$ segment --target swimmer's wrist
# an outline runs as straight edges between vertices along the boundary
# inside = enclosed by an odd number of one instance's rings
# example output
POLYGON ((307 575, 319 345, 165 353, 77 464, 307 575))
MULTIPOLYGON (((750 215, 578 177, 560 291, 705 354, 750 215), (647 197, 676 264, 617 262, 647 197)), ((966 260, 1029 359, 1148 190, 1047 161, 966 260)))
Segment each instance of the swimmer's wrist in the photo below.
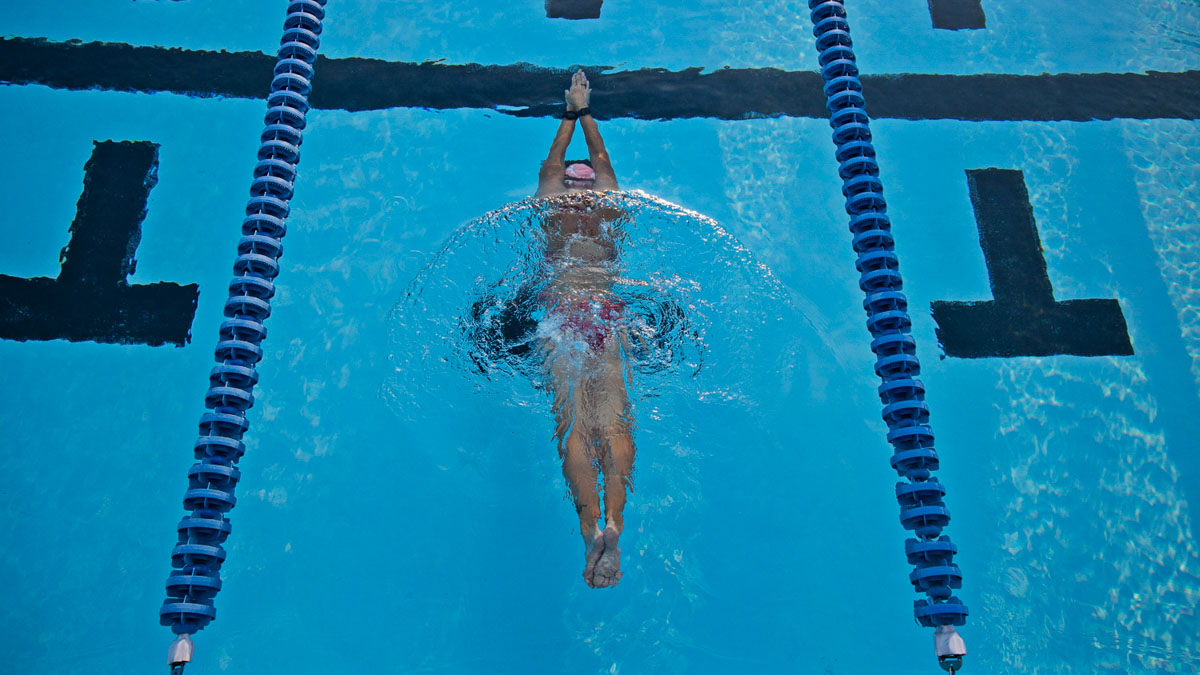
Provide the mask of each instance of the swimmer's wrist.
POLYGON ((581 118, 587 116, 591 116, 592 114, 589 106, 585 106, 585 107, 578 109, 575 113, 578 118, 581 118))
POLYGON ((580 111, 568 109, 562 113, 561 119, 566 120, 573 121, 577 120, 580 116, 580 111))

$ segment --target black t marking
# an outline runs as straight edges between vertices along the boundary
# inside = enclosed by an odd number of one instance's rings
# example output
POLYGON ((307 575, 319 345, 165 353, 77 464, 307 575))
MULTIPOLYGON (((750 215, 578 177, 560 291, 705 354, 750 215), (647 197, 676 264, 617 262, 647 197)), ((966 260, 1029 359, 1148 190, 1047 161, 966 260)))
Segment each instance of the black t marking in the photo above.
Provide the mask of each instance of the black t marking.
POLYGON ((62 269, 57 279, 41 278, 23 279, 0 274, 0 338, 20 341, 58 339, 158 346, 168 342, 181 347, 188 342, 198 296, 198 286, 163 283, 130 286, 126 278, 136 267, 134 255, 140 241, 148 194, 157 182, 158 145, 148 142, 97 142, 85 169, 84 187, 70 231, 70 241, 61 254, 62 269))
POLYGON ((966 171, 994 300, 970 302, 935 301, 932 305, 938 336, 947 356, 966 358, 1036 356, 1067 354, 1086 356, 1134 354, 1123 313, 1116 299, 1055 300, 1022 171, 993 169, 966 171))

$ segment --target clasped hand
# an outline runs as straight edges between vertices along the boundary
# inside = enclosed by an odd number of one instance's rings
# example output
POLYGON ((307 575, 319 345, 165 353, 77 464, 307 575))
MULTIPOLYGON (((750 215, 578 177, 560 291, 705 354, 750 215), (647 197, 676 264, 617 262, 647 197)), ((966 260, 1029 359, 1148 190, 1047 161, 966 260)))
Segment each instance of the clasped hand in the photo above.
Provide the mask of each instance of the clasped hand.
POLYGON ((567 109, 571 111, 576 111, 588 107, 590 102, 590 85, 583 71, 579 70, 573 74, 570 88, 565 91, 565 97, 567 109))

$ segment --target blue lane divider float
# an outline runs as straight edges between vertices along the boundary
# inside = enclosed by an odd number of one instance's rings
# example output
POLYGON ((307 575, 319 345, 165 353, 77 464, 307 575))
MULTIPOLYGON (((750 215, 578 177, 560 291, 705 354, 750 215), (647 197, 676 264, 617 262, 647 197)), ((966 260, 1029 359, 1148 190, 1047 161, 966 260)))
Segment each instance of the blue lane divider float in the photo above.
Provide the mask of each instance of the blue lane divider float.
POLYGON ((263 355, 261 344, 267 333, 264 322, 270 314, 282 245, 307 113, 308 99, 327 0, 290 0, 271 87, 265 122, 236 260, 215 353, 216 366, 212 370, 205 405, 210 411, 199 419, 199 437, 193 448, 197 462, 189 471, 189 486, 182 501, 189 513, 178 525, 178 540, 171 557, 173 571, 166 583, 166 599, 160 610, 160 621, 180 637, 172 647, 170 658, 173 672, 180 672, 191 655, 190 636, 215 618, 214 598, 221 588, 220 569, 227 555, 222 545, 232 530, 228 516, 235 503, 234 489, 240 476, 236 466, 245 449, 242 439, 248 427, 246 412, 253 404, 253 389, 260 377, 254 368, 263 355))
MULTIPOLYGON (((951 518, 944 502, 945 489, 932 474, 939 466, 923 383, 915 378, 921 374, 903 287, 874 146, 843 0, 808 0, 830 118, 850 231, 868 318, 867 327, 873 337, 870 347, 877 358, 874 370, 883 382, 878 390, 883 407, 882 415, 889 428, 887 439, 894 449, 890 464, 906 481, 895 485, 902 526, 917 536, 906 541, 907 560, 915 567, 909 578, 915 590, 928 596, 915 602, 915 617, 922 626, 938 628, 939 639, 964 623, 969 610, 951 591, 961 588, 962 574, 952 560, 957 550, 949 538, 940 534, 951 518)), ((947 671, 961 667, 961 655, 944 655, 939 641, 939 657, 947 671)))

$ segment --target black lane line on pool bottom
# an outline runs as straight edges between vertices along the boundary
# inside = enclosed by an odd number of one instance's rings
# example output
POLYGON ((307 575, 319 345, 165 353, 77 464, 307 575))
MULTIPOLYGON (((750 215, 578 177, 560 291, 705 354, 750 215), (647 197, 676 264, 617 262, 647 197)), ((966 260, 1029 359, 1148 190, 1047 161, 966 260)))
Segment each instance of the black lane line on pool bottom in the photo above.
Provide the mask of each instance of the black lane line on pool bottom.
MULTIPOLYGON (((85 169, 84 187, 70 231, 70 241, 60 254, 61 272, 57 278, 18 278, 0 274, 0 338, 21 341, 58 339, 158 346, 168 342, 181 347, 190 340, 190 330, 197 304, 198 286, 167 283, 129 286, 126 277, 136 269, 134 255, 139 244, 148 196, 157 181, 158 145, 150 142, 119 142, 97 142, 85 169)), ((43 227, 43 222, 29 225, 43 227)))
POLYGON ((1114 299, 1055 300, 1022 171, 991 168, 966 172, 994 300, 973 302, 934 301, 932 305, 939 340, 947 356, 965 358, 1037 356, 1064 354, 1085 356, 1130 355, 1134 353, 1120 304, 1114 299))
POLYGON ((983 9, 981 0, 927 0, 934 28, 945 30, 986 29, 986 16, 983 9))
MULTIPOLYGON (((1084 121, 1118 119, 1200 119, 1200 71, 1172 72, 1035 75, 898 75, 862 76, 873 118, 950 119, 973 121, 1084 121)), ((264 53, 192 51, 111 43, 50 42, 44 39, 0 38, 0 83, 39 84, 61 89, 149 92, 168 91, 191 96, 261 98, 268 89, 275 58, 264 53)), ((561 93, 568 70, 519 65, 497 66, 391 62, 361 58, 319 59, 311 103, 317 108, 359 111, 404 107, 434 109, 481 108, 521 117, 546 117, 561 114, 561 93)), ((735 120, 781 116, 827 118, 822 78, 817 72, 762 69, 684 70, 647 69, 612 72, 609 66, 585 67, 597 92, 594 113, 600 120, 627 117, 659 120, 702 117, 735 120)))
POLYGON ((545 9, 547 18, 560 18, 577 20, 584 19, 596 19, 600 18, 603 0, 545 0, 545 9))

